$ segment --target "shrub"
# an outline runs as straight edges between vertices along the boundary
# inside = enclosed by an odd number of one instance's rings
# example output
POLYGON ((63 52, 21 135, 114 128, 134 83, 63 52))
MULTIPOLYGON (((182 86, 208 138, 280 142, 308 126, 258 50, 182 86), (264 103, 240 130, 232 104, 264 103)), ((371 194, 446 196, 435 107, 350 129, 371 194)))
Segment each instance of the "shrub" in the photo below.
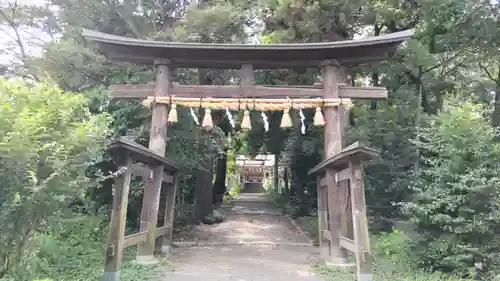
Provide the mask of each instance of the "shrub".
POLYGON ((498 254, 500 250, 500 240, 498 236, 500 229, 500 154, 500 144, 495 138, 495 131, 484 117, 486 113, 483 107, 464 101, 447 103, 440 114, 430 119, 427 128, 423 130, 421 143, 423 162, 420 172, 413 182, 416 195, 414 202, 408 206, 423 238, 414 249, 420 258, 421 265, 429 269, 450 272, 457 272, 466 276, 476 276, 498 265, 498 254))
MULTIPOLYGON (((394 230, 393 232, 385 233, 381 233, 372 237, 373 252, 375 264, 374 269, 375 280, 384 281, 468 281, 452 275, 441 273, 431 273, 418 268, 416 261, 417 257, 412 250, 412 239, 403 231, 394 230)), ((316 267, 316 271, 321 274, 326 276, 328 281, 354 281, 357 279, 355 269, 350 270, 340 269, 333 267, 327 267, 320 265, 316 267)))
POLYGON ((63 93, 55 86, 46 85, 28 86, 24 81, 10 82, 0 78, 0 230, 0 278, 8 273, 15 280, 32 280, 30 272, 36 272, 41 264, 36 258, 36 248, 45 241, 40 234, 49 231, 58 220, 70 211, 67 207, 81 197, 89 184, 94 184, 85 175, 86 169, 94 158, 101 154, 108 132, 109 119, 107 115, 91 115, 88 109, 86 99, 82 94, 63 93))

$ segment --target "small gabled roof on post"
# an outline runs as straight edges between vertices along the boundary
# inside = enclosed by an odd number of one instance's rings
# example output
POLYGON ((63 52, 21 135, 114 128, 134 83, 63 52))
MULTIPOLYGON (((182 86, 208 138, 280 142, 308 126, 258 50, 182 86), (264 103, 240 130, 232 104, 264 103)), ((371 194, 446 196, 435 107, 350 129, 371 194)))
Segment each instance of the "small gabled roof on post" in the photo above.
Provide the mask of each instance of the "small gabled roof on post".
POLYGON ((323 161, 311 169, 308 173, 310 175, 322 171, 326 168, 330 168, 338 170, 342 170, 348 167, 349 162, 361 162, 373 160, 375 158, 379 157, 380 153, 379 151, 365 146, 359 142, 356 142, 348 146, 343 149, 338 153, 323 161))
POLYGON ((344 64, 367 63, 386 59, 392 55, 400 43, 409 39, 414 33, 413 29, 383 35, 352 40, 329 42, 307 43, 272 44, 243 44, 167 42, 137 39, 120 36, 84 29, 83 35, 87 41, 96 43, 98 48, 106 57, 119 61, 148 64, 153 64, 155 59, 161 58, 171 60, 177 67, 199 68, 239 69, 242 64, 251 64, 254 69, 297 68, 317 67, 323 60, 337 60, 344 64))
POLYGON ((141 162, 145 164, 154 166, 163 165, 165 170, 175 172, 179 171, 179 167, 173 162, 155 153, 149 149, 124 137, 120 137, 110 144, 107 150, 114 156, 120 155, 125 153, 129 153, 133 160, 141 162))

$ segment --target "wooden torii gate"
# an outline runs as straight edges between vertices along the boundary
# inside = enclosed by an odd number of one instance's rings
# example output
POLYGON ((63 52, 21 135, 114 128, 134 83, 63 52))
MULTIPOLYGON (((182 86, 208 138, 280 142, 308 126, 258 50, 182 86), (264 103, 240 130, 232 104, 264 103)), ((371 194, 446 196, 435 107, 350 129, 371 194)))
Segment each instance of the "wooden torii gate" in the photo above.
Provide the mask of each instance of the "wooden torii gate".
MULTIPOLYGON (((117 36, 84 29, 83 34, 87 41, 96 43, 98 49, 109 59, 120 61, 152 65, 156 66, 156 80, 154 84, 138 85, 114 85, 110 87, 110 97, 114 99, 144 99, 148 97, 229 98, 313 98, 334 99, 339 98, 362 99, 380 99, 387 98, 387 91, 381 87, 351 87, 346 85, 345 66, 381 61, 386 59, 394 53, 400 43, 410 38, 413 34, 413 30, 355 40, 315 43, 254 45, 248 44, 211 44, 150 41, 117 36), (322 67, 322 84, 313 86, 266 86, 254 85, 254 69, 311 68, 322 67), (192 85, 172 85, 172 71, 173 67, 225 69, 240 69, 240 85, 232 86, 192 85)), ((371 271, 370 256, 366 220, 357 218, 366 218, 363 189, 362 180, 362 172, 359 161, 368 159, 371 151, 360 146, 342 151, 346 111, 343 105, 324 107, 325 126, 324 153, 325 161, 310 172, 323 171, 325 175, 319 178, 319 202, 320 245, 322 256, 326 262, 341 266, 347 264, 346 249, 356 251, 358 270, 358 279, 368 281, 374 279, 371 271), (349 195, 336 186, 339 178, 354 179, 350 185, 352 195, 357 195, 353 221, 356 238, 348 239, 342 235, 341 222, 343 211, 341 202, 349 195)), ((168 104, 155 103, 153 107, 149 149, 163 157, 166 147, 168 104)), ((160 188, 157 184, 148 186, 145 193, 141 218, 141 231, 156 229, 156 218, 160 188)), ((152 262, 155 239, 148 238, 138 246, 137 261, 152 262)), ((163 241, 163 249, 168 249, 170 241, 163 241)), ((119 274, 108 274, 117 277, 119 281, 119 274)))

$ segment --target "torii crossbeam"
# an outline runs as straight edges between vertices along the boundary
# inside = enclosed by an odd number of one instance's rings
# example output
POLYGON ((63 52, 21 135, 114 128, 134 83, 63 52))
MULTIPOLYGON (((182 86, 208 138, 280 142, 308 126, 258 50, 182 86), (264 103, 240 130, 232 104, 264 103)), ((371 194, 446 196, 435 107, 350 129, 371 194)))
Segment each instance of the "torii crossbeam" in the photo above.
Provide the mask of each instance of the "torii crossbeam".
MULTIPOLYGON (((144 40, 122 37, 84 29, 83 34, 88 41, 96 43, 97 47, 108 59, 156 66, 156 80, 153 84, 139 85, 114 85, 110 87, 110 97, 117 99, 144 99, 148 97, 166 97, 170 96, 196 98, 275 98, 279 97, 336 99, 340 98, 363 99, 378 99, 387 98, 387 91, 380 87, 367 88, 346 86, 344 66, 354 64, 376 62, 386 59, 393 55, 400 43, 410 38, 415 31, 411 30, 362 39, 317 43, 279 44, 258 45, 252 44, 215 44, 163 42, 144 40), (228 86, 173 85, 171 79, 172 67, 201 68, 240 69, 240 85, 228 86), (323 75, 321 84, 312 86, 274 86, 254 85, 254 69, 305 68, 321 67, 323 75)), ((331 264, 343 266, 347 263, 346 249, 355 252, 359 280, 373 281, 364 196, 363 173, 361 162, 365 158, 358 156, 366 154, 367 149, 360 146, 343 148, 343 138, 345 110, 344 105, 324 107, 325 124, 324 157, 328 163, 313 171, 323 171, 318 178, 318 206, 319 238, 322 257, 331 264), (354 236, 350 235, 341 222, 342 217, 349 213, 343 207, 343 203, 348 201, 351 193, 352 223, 354 236)), ((160 155, 165 156, 168 104, 154 103, 149 148, 160 155)), ((141 233, 147 228, 155 231, 157 218, 151 216, 158 207, 158 201, 161 185, 160 179, 147 187, 148 195, 144 197, 141 219, 141 233)), ((139 247, 137 261, 148 262, 153 259, 154 239, 146 239, 139 247)), ((119 281, 119 267, 108 267, 106 276, 118 276, 105 281, 119 281)), ((168 250, 169 239, 163 239, 163 248, 168 250)), ((117 258, 113 256, 106 256, 106 261, 117 258)))

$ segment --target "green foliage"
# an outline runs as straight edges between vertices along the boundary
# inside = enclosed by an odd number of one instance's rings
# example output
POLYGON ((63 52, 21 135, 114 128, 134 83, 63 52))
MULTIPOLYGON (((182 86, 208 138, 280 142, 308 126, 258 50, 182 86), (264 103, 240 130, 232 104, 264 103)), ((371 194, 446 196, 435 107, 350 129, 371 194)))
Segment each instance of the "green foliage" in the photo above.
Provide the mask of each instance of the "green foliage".
POLYGON ((176 39, 182 41, 219 43, 232 42, 244 42, 247 36, 244 29, 251 22, 247 18, 242 8, 236 5, 231 5, 227 3, 223 3, 210 6, 204 9, 200 9, 196 8, 188 10, 184 21, 174 29, 176 39))
POLYGON ((100 155, 109 132, 109 117, 105 114, 91 114, 87 106, 87 101, 82 94, 63 93, 55 86, 41 84, 31 87, 22 81, 10 82, 0 78, 0 175, 0 263, 0 277, 7 273, 19 280, 29 280, 28 272, 35 271, 39 264, 32 259, 35 252, 39 250, 37 242, 44 242, 38 236, 45 231, 49 231, 56 221, 68 214, 70 206, 75 205, 83 200, 85 190, 96 183, 97 179, 91 179, 86 176, 86 168, 100 155))
POLYGON ((415 200, 409 206, 419 230, 423 235, 419 245, 425 245, 425 247, 415 247, 424 266, 435 270, 454 271, 474 276, 482 272, 498 267, 498 253, 500 249, 498 234, 500 227, 500 218, 498 211, 500 204, 500 195, 498 187, 500 183, 500 144, 496 139, 496 131, 484 117, 487 113, 483 106, 464 101, 454 100, 445 105, 441 114, 429 118, 428 125, 422 132, 422 140, 421 145, 424 162, 418 175, 414 180, 415 200))
MULTIPOLYGON (((382 230, 388 230, 392 228, 384 229, 384 220, 401 216, 399 202, 404 202, 410 199, 411 194, 409 186, 414 165, 417 157, 414 144, 412 140, 415 135, 415 122, 416 100, 408 89, 400 88, 396 91, 391 92, 388 101, 379 101, 375 111, 370 108, 371 104, 367 102, 357 102, 352 111, 351 122, 356 125, 349 127, 346 133, 346 145, 359 141, 382 152, 379 160, 366 166, 365 190, 369 214, 373 221, 380 221, 382 230)), ((394 81, 386 81, 389 85, 394 81)))
MULTIPOLYGON (((36 237, 37 249, 32 255, 31 264, 37 266, 25 268, 22 277, 5 276, 1 281, 33 280, 44 281, 102 281, 104 258, 103 244, 107 236, 107 218, 102 216, 80 216, 74 218, 59 221, 50 232, 45 232, 36 237)), ((164 258, 159 265, 151 266, 145 266, 134 263, 135 255, 135 246, 125 249, 123 264, 121 268, 121 280, 130 281, 140 280, 157 281, 163 280, 167 269, 164 258)))
MULTIPOLYGON (((417 258, 412 252, 411 245, 411 240, 406 233, 396 230, 390 233, 381 233, 380 235, 374 236, 372 240, 375 263, 375 280, 386 281, 464 281, 469 280, 440 273, 428 273, 418 268, 415 262, 417 258)), ((354 270, 335 269, 334 267, 329 267, 322 265, 316 265, 315 270, 320 274, 326 276, 328 281, 352 281, 356 280, 356 274, 354 270)))
POLYGON ((232 197, 238 196, 240 194, 242 185, 239 178, 236 174, 232 173, 228 173, 227 176, 227 180, 229 185, 228 188, 229 196, 232 197))

